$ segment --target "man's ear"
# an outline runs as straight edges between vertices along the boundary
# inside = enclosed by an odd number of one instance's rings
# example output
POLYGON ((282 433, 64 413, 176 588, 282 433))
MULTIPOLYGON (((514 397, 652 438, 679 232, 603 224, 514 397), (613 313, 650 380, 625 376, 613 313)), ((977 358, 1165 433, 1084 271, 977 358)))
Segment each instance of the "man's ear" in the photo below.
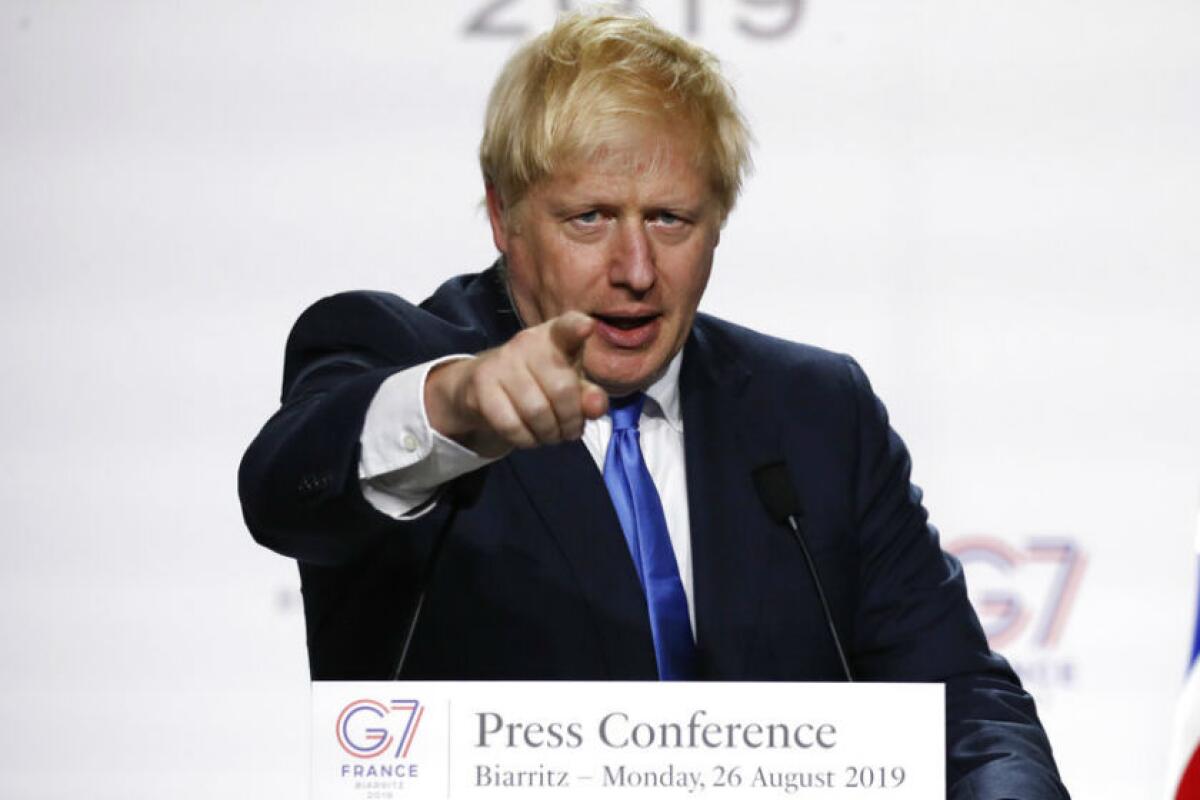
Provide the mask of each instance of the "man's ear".
POLYGON ((486 204, 495 246, 500 253, 507 254, 508 250, 509 229, 504 202, 497 188, 489 183, 486 187, 486 204))

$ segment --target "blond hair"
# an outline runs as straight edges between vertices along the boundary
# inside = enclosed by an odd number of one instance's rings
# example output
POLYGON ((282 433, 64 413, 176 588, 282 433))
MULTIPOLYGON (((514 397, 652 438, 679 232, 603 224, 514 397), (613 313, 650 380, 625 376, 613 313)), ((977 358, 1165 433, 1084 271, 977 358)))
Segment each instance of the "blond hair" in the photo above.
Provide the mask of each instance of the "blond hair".
POLYGON ((509 209, 521 201, 528 189, 571 161, 588 158, 638 124, 660 124, 694 137, 696 165, 707 173, 724 216, 732 209, 749 164, 749 130, 736 104, 734 92, 720 73, 716 58, 707 51, 665 31, 647 17, 577 13, 562 16, 552 29, 521 47, 506 64, 490 94, 479 158, 486 186, 496 189, 509 209))

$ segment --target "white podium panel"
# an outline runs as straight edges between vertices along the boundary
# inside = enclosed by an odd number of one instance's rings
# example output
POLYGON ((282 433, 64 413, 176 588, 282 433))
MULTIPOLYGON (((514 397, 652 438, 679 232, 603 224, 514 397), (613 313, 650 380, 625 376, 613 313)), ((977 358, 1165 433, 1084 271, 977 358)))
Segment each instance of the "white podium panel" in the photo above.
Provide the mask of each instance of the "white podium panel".
POLYGON ((312 797, 316 800, 359 800, 523 798, 605 798, 612 800, 706 796, 717 798, 865 798, 926 800, 944 796, 944 690, 940 684, 525 682, 314 682, 312 686, 312 797))

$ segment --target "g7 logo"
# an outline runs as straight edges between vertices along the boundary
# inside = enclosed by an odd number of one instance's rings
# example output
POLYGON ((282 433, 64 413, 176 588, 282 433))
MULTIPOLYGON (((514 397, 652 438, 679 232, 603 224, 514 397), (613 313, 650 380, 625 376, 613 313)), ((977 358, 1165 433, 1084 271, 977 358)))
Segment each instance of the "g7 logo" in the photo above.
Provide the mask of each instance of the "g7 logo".
POLYGON ((343 750, 353 757, 366 759, 378 757, 396 743, 394 758, 406 758, 420 722, 424 709, 417 700, 393 700, 387 705, 372 699, 361 699, 348 704, 339 715, 337 722, 337 738, 343 750))
POLYGON ((1033 644, 1049 650, 1057 644, 1073 605, 1086 565, 1086 557, 1071 539, 1056 537, 1032 538, 1021 550, 996 537, 973 536, 958 539, 947 545, 947 551, 960 558, 968 575, 972 599, 993 650, 1015 642, 1034 621, 1033 644))

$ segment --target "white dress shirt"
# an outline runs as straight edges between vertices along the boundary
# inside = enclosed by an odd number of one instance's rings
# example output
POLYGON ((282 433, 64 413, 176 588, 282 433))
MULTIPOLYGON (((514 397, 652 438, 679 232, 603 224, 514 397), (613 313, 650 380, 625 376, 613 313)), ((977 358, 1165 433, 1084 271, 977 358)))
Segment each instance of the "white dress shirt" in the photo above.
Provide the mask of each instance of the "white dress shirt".
MULTIPOLYGON (((471 356, 450 356, 400 371, 383 382, 368 408, 360 441, 359 479, 363 495, 374 508, 397 519, 415 519, 433 507, 439 487, 461 475, 491 462, 439 433, 429 423, 424 404, 424 384, 430 370, 444 361, 471 356)), ((661 499, 669 533, 687 600, 693 633, 695 629, 693 579, 682 416, 678 382, 682 353, 677 353, 662 376, 644 391, 648 398, 639 421, 639 437, 645 462, 661 499)), ((602 473, 613 424, 608 415, 585 423, 582 440, 602 473)))

